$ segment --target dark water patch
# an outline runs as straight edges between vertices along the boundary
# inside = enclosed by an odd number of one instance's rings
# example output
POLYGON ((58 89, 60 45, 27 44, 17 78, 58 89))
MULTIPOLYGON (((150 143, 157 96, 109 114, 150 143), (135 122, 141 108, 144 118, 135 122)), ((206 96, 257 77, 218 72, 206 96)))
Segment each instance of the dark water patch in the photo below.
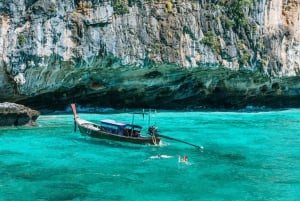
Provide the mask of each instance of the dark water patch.
POLYGON ((16 151, 4 150, 0 150, 0 158, 1 156, 5 157, 9 156, 10 157, 15 156, 22 155, 22 153, 16 151))
POLYGON ((3 174, 1 175, 7 175, 15 177, 17 172, 24 170, 26 170, 32 165, 28 162, 21 162, 8 164, 5 162, 1 162, 1 171, 3 174))
POLYGON ((77 183, 73 183, 70 181, 63 181, 59 182, 52 182, 48 184, 45 185, 45 187, 46 187, 53 190, 55 189, 62 190, 62 189, 65 190, 72 190, 76 192, 76 191, 85 189, 85 186, 81 184, 77 183))
POLYGON ((247 158, 241 154, 235 153, 225 153, 220 155, 218 155, 222 158, 226 158, 225 159, 237 161, 235 160, 244 160, 247 158))
POLYGON ((211 149, 211 147, 205 147, 205 149, 203 151, 203 157, 206 157, 212 159, 226 161, 232 161, 230 162, 237 161, 242 161, 247 159, 248 158, 244 155, 240 153, 232 151, 227 151, 223 149, 225 148, 216 147, 215 149, 211 149))
POLYGON ((245 174, 241 173, 243 172, 238 172, 237 170, 233 169, 229 169, 218 173, 217 172, 207 173, 201 176, 208 178, 215 181, 221 181, 233 182, 245 181, 249 180, 249 175, 245 174))
POLYGON ((3 170, 4 168, 6 172, 9 172, 9 175, 14 178, 18 179, 22 179, 30 181, 40 181, 47 180, 50 178, 55 179, 55 178, 68 173, 70 169, 66 168, 50 168, 42 167, 41 164, 37 163, 20 163, 18 164, 8 165, 3 167, 3 170))
MULTIPOLYGON (((83 200, 87 197, 88 193, 88 189, 84 186, 80 184, 76 183, 62 181, 60 182, 48 182, 44 184, 43 184, 39 187, 37 187, 36 192, 34 196, 36 199, 53 200, 60 200, 64 201, 75 200, 83 200)), ((35 184, 39 185, 38 183, 35 184)))

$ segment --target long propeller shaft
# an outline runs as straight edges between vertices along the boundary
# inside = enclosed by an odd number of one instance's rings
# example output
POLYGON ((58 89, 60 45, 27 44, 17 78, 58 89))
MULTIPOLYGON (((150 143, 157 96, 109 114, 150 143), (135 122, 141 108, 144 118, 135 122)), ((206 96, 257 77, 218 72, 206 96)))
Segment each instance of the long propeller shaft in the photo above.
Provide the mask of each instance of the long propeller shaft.
POLYGON ((159 134, 156 134, 157 136, 171 140, 179 142, 193 146, 199 149, 203 149, 203 146, 199 146, 185 141, 178 139, 163 135, 159 134))

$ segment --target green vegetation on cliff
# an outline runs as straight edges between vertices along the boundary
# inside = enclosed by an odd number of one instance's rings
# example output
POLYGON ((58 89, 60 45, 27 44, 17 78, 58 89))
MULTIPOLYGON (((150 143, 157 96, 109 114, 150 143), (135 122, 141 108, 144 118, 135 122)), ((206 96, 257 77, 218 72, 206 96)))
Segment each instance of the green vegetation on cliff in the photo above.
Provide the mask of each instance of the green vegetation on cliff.
MULTIPOLYGON (((225 0, 221 0, 220 3, 220 5, 224 8, 226 15, 227 13, 228 18, 233 20, 234 22, 233 26, 236 28, 243 27, 249 24, 249 20, 246 15, 245 12, 246 9, 254 7, 253 6, 253 0, 229 0, 231 1, 225 0)), ((232 22, 229 22, 230 25, 232 25, 232 22)))
POLYGON ((122 15, 128 13, 128 4, 127 0, 113 0, 112 4, 114 11, 114 13, 118 15, 122 15))
POLYGON ((24 46, 26 41, 25 37, 23 33, 19 33, 18 36, 18 42, 21 47, 23 47, 24 46))

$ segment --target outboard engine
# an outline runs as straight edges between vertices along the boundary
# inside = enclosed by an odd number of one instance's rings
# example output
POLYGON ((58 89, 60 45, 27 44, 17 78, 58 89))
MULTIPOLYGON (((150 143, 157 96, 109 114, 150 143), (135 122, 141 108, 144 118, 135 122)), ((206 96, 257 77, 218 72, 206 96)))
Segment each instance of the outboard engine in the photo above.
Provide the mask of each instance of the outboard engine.
POLYGON ((158 128, 155 126, 150 126, 148 129, 148 134, 152 136, 156 136, 158 133, 158 128))

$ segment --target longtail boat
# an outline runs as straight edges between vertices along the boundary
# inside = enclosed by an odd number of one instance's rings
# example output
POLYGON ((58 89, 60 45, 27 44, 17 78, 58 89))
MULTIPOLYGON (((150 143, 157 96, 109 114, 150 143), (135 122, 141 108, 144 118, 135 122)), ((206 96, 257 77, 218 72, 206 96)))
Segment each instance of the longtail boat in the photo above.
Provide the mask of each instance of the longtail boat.
POLYGON ((149 127, 148 132, 149 136, 142 136, 141 132, 142 126, 137 125, 128 123, 120 122, 114 120, 106 119, 100 121, 100 124, 96 124, 92 122, 81 119, 77 114, 76 108, 75 104, 71 104, 71 108, 74 116, 75 128, 76 132, 76 126, 78 126, 80 133, 84 136, 89 136, 93 138, 103 139, 117 141, 133 143, 138 144, 149 144, 156 145, 160 143, 160 138, 156 135, 157 131, 153 126, 149 127))

